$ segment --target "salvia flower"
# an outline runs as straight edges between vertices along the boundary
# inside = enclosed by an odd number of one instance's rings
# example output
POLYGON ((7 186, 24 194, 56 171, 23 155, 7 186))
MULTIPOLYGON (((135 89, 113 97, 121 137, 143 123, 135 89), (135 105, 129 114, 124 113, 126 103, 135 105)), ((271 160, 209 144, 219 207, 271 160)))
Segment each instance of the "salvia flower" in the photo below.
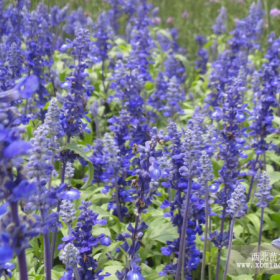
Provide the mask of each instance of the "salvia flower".
POLYGON ((203 45, 207 43, 207 39, 205 37, 198 35, 197 35, 195 39, 198 44, 199 48, 199 49, 196 55, 199 57, 199 60, 195 61, 195 68, 198 69, 200 74, 205 74, 207 70, 206 66, 208 61, 208 55, 207 50, 203 48, 203 45))
MULTIPOLYGON (((151 141, 147 141, 144 146, 140 145, 138 146, 139 156, 139 168, 135 171, 139 178, 133 182, 135 189, 136 196, 134 213, 136 217, 135 227, 130 222, 126 229, 131 233, 123 233, 117 236, 116 239, 124 242, 120 245, 127 254, 131 261, 127 264, 126 277, 130 279, 134 279, 133 277, 139 277, 135 279, 141 279, 141 274, 137 265, 140 261, 139 254, 137 253, 141 245, 141 240, 144 234, 143 231, 148 228, 147 223, 139 221, 141 213, 146 213, 148 208, 152 203, 153 196, 157 194, 157 182, 159 179, 161 174, 159 162, 156 162, 157 158, 162 156, 162 150, 156 150, 157 143, 161 143, 163 136, 163 132, 154 127, 152 130, 152 137, 151 141), (128 244, 127 239, 131 239, 131 245, 128 244)), ((122 274, 118 271, 115 275, 120 279, 122 274)))
POLYGON ((70 181, 73 176, 74 178, 74 173, 75 169, 72 167, 72 163, 71 162, 67 162, 66 164, 65 173, 65 179, 67 179, 70 186, 71 184, 71 182, 70 181))
POLYGON ((215 34, 220 35, 224 33, 225 33, 226 29, 225 24, 225 22, 227 18, 227 13, 225 7, 221 7, 221 9, 218 16, 215 21, 214 25, 212 26, 212 30, 213 30, 215 34))
POLYGON ((31 144, 20 139, 23 129, 19 127, 11 127, 15 120, 19 119, 19 115, 15 108, 9 106, 5 106, 7 101, 15 101, 18 97, 19 91, 14 89, 6 92, 1 92, 0 97, 1 102, 0 111, 0 130, 2 136, 0 140, 0 201, 4 199, 7 201, 0 206, 0 229, 1 233, 0 240, 0 251, 1 261, 0 259, 1 274, 6 273, 11 276, 9 269, 13 269, 13 265, 9 264, 9 260, 12 258, 14 253, 17 255, 19 263, 21 266, 21 277, 27 279, 27 268, 25 254, 25 249, 29 247, 29 243, 33 237, 37 236, 40 232, 40 217, 33 215, 19 215, 18 210, 18 202, 21 198, 24 201, 36 191, 36 184, 27 181, 22 171, 23 156, 28 154, 28 150, 31 148, 31 144), (16 174, 12 171, 16 169, 16 174))
POLYGON ((61 254, 60 254, 59 258, 63 263, 66 267, 67 269, 71 268, 70 269, 76 266, 77 266, 79 260, 80 254, 79 256, 79 251, 72 243, 68 243, 64 248, 61 254))
POLYGON ((108 16, 110 24, 113 29, 115 34, 117 35, 118 34, 118 30, 120 25, 119 23, 119 19, 123 12, 122 10, 122 6, 124 3, 125 2, 129 2, 131 1, 115 0, 109 0, 108 3, 111 4, 111 8, 108 12, 108 16))
POLYGON ((214 176, 213 173, 213 168, 210 157, 207 155, 206 151, 203 151, 201 155, 200 161, 201 165, 201 167, 203 170, 203 171, 200 176, 199 179, 200 184, 204 186, 208 183, 207 182, 212 180, 214 176))
POLYGON ((174 77, 176 77, 175 81, 176 81, 183 84, 185 82, 186 76, 185 72, 185 68, 182 62, 175 58, 174 54, 172 53, 168 55, 164 63, 165 70, 164 73, 168 78, 169 80, 173 78, 174 77))
POLYGON ((48 181, 53 169, 52 165, 48 163, 50 160, 53 153, 49 148, 50 140, 47 136, 48 135, 48 131, 44 125, 40 125, 34 133, 35 138, 31 138, 30 142, 32 143, 33 147, 30 153, 29 163, 26 166, 28 173, 29 178, 37 181, 39 188, 45 185, 48 181))
POLYGON ((258 203, 257 201, 256 206, 263 208, 267 207, 269 203, 273 198, 274 197, 270 194, 270 190, 273 188, 271 187, 273 186, 269 185, 270 181, 268 174, 264 171, 258 179, 259 192, 254 195, 258 198, 258 203))
POLYGON ((72 54, 79 64, 70 67, 74 69, 73 70, 70 76, 66 77, 66 81, 61 84, 61 87, 68 90, 68 95, 64 98, 63 107, 63 115, 61 124, 65 133, 68 137, 79 135, 84 131, 90 133, 90 129, 86 128, 87 125, 81 119, 86 118, 89 122, 90 120, 85 114, 86 99, 90 93, 94 88, 93 86, 89 85, 89 81, 87 78, 88 74, 84 72, 87 67, 88 69, 87 59, 89 54, 90 48, 90 44, 89 31, 85 29, 80 29, 75 40, 72 42, 68 40, 68 44, 63 45, 60 50, 65 51, 66 49, 73 48, 72 54))
POLYGON ((61 112, 58 107, 56 100, 53 98, 52 98, 49 104, 47 113, 46 114, 44 123, 46 127, 51 135, 52 141, 53 142, 54 137, 59 137, 63 136, 63 132, 61 124, 60 117, 61 112))
POLYGON ((181 108, 180 104, 182 100, 185 100, 184 92, 177 81, 175 76, 173 76, 169 81, 167 85, 166 96, 166 102, 167 104, 160 110, 164 110, 163 116, 164 114, 164 116, 173 118, 176 113, 181 114, 185 113, 184 112, 181 108))
MULTIPOLYGON (((103 239, 106 235, 102 234, 98 237, 94 237, 91 232, 93 225, 103 225, 108 222, 104 219, 97 219, 98 214, 93 212, 89 207, 92 203, 88 201, 82 201, 82 204, 79 206, 80 214, 77 219, 78 221, 74 230, 73 231, 74 240, 73 241, 75 246, 79 251, 79 265, 78 269, 80 278, 82 280, 91 279, 90 277, 99 279, 99 274, 102 270, 98 270, 95 274, 94 270, 98 267, 97 261, 91 256, 93 248, 97 246, 101 240, 103 240, 103 245, 107 246, 111 244, 108 242, 107 238, 104 240, 103 239)), ((107 272, 106 276, 110 275, 107 272)))
POLYGON ((7 240, 9 245, 13 248, 14 252, 18 255, 25 249, 30 247, 29 243, 32 238, 36 236, 40 233, 40 217, 33 215, 29 215, 25 216, 21 215, 19 217, 20 221, 19 226, 15 224, 12 219, 12 215, 11 211, 7 211, 1 218, 0 223, 0 229, 2 234, 1 241, 7 240))
POLYGON ((114 138, 115 142, 117 145, 121 155, 127 155, 128 151, 127 147, 125 145, 126 141, 131 138, 130 137, 130 133, 129 126, 131 122, 131 118, 126 110, 123 110, 119 111, 119 116, 114 116, 111 118, 107 120, 107 122, 112 125, 109 125, 109 129, 114 133, 114 138))
POLYGON ((166 93, 168 86, 168 84, 162 72, 159 72, 157 77, 155 81, 155 89, 153 93, 149 96, 148 100, 148 104, 152 106, 154 108, 158 110, 162 108, 164 108, 166 97, 166 93))
POLYGON ((227 212, 231 217, 235 219, 238 218, 245 216, 245 212, 248 208, 245 201, 245 188, 242 184, 238 184, 240 185, 237 185, 234 191, 232 192, 231 197, 228 201, 228 207, 227 212))
POLYGON ((105 163, 103 155, 103 141, 100 139, 96 139, 93 144, 92 149, 92 154, 89 158, 90 161, 92 162, 94 170, 94 174, 93 183, 98 183, 102 182, 103 166, 105 166, 105 163))
POLYGON ((66 224, 71 224, 76 218, 75 214, 76 212, 75 207, 74 209, 74 204, 69 200, 62 200, 60 207, 60 211, 59 213, 63 222, 66 224))
POLYGON ((229 244, 229 232, 223 232, 223 236, 220 232, 217 231, 213 231, 215 232, 209 232, 209 236, 211 241, 216 248, 221 248, 225 246, 226 248, 229 244))
POLYGON ((20 78, 22 73, 24 70, 22 65, 23 63, 20 49, 16 43, 13 43, 9 49, 7 55, 7 61, 8 61, 7 65, 9 73, 12 79, 20 78))
POLYGON ((111 189, 114 188, 113 200, 108 203, 108 209, 113 209, 113 215, 117 216, 122 222, 122 216, 127 216, 127 208, 124 203, 133 201, 133 197, 131 195, 129 191, 125 190, 126 183, 123 179, 123 173, 129 169, 129 161, 123 157, 123 159, 120 155, 120 151, 113 138, 107 133, 106 133, 103 140, 104 146, 103 150, 104 170, 101 179, 107 183, 101 192, 106 193, 111 189))
POLYGON ((88 25, 92 27, 93 24, 91 18, 86 16, 86 15, 82 8, 80 6, 77 10, 73 10, 66 18, 66 22, 67 21, 63 27, 63 31, 73 36, 77 36, 80 29, 82 28, 86 28, 88 25))
POLYGON ((12 263, 7 262, 5 263, 1 263, 0 266, 0 277, 3 276, 5 277, 8 276, 11 278, 12 276, 12 271, 10 270, 14 269, 15 265, 12 263))
POLYGON ((96 31, 93 36, 96 40, 94 41, 92 51, 90 57, 92 61, 96 63, 100 62, 104 62, 108 57, 108 53, 112 46, 110 42, 112 36, 112 32, 110 28, 108 14, 107 16, 106 12, 102 12, 99 16, 95 27, 96 31))

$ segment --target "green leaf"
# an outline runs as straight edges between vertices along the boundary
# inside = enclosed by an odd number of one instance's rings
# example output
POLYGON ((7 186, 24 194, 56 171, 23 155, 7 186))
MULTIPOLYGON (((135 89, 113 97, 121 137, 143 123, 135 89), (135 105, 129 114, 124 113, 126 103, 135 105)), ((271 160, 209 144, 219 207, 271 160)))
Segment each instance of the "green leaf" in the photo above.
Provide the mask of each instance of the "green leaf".
POLYGON ((275 227, 277 226, 273 226, 272 222, 269 216, 265 213, 264 216, 264 220, 266 223, 270 232, 272 231, 274 227, 275 227))
POLYGON ((171 35, 168 31, 161 29, 157 31, 162 34, 169 39, 170 42, 173 42, 173 39, 171 35))
POLYGON ((208 49, 213 43, 212 39, 211 41, 210 39, 203 47, 204 49, 208 49))
POLYGON ((109 212, 105 210, 99 206, 95 205, 91 205, 88 207, 94 211, 94 212, 99 214, 98 218, 102 218, 100 217, 104 218, 108 217, 108 219, 111 215, 110 212, 109 212))
POLYGON ((147 238, 158 241, 164 243, 166 243, 166 241, 169 241, 173 240, 178 237, 178 234, 176 228, 169 225, 171 224, 168 223, 162 225, 162 222, 161 225, 157 227, 152 227, 151 225, 153 224, 157 224, 156 219, 152 221, 152 223, 150 226, 152 231, 150 235, 147 238))
POLYGON ((274 275, 269 279, 272 280, 280 280, 280 274, 276 274, 274 275))
POLYGON ((274 172, 268 172, 268 173, 270 180, 270 184, 272 185, 277 182, 280 181, 280 172, 272 171, 274 172))
POLYGON ((108 272, 111 274, 110 276, 105 278, 107 280, 116 280, 116 274, 115 276, 116 271, 122 271, 123 267, 123 265, 122 267, 120 262, 120 265, 115 265, 103 267, 105 268, 103 269, 101 275, 103 275, 108 272))
POLYGON ((278 164, 279 166, 280 164, 280 158, 277 154, 276 155, 274 151, 267 151, 266 154, 267 158, 268 158, 272 161, 278 164))
POLYGON ((84 189, 88 187, 92 183, 94 172, 92 163, 90 161, 87 156, 85 152, 75 144, 73 143, 69 143, 65 145, 60 151, 67 150, 71 150, 73 151, 80 156, 85 160, 88 162, 88 170, 89 172, 87 180, 83 186, 82 185, 82 189, 84 189))
POLYGON ((273 122, 274 122, 279 125, 280 125, 280 117, 274 115, 273 118, 273 122))
POLYGON ((188 72, 189 65, 188 61, 186 57, 180 54, 176 54, 175 56, 174 54, 174 57, 182 62, 185 67, 185 70, 188 74, 189 70, 188 72))
POLYGON ((119 46, 121 45, 126 46, 126 44, 125 40, 121 38, 116 38, 118 39, 115 39, 114 43, 119 46))
POLYGON ((153 280, 162 279, 161 276, 158 275, 158 272, 155 271, 151 268, 143 263, 142 265, 141 263, 141 273, 145 279, 146 280, 153 280))
POLYGON ((251 213, 251 214, 246 215, 246 219, 247 217, 253 224, 257 232, 258 231, 260 230, 260 218, 255 214, 251 213))
POLYGON ((193 113, 193 110, 191 109, 184 109, 184 114, 180 116, 180 119, 183 120, 187 119, 191 117, 192 117, 193 113))
POLYGON ((98 236, 102 234, 102 233, 110 237, 111 237, 111 233, 109 229, 109 228, 100 227, 99 224, 98 226, 94 226, 92 230, 92 235, 94 236, 98 236))
POLYGON ((152 82, 148 81, 145 83, 145 90, 148 91, 152 89, 154 85, 152 82))
POLYGON ((270 215, 272 220, 276 223, 277 227, 280 228, 280 215, 275 213, 276 214, 272 214, 270 215))
POLYGON ((230 276, 232 280, 252 280, 253 278, 253 276, 247 275, 232 275, 228 274, 229 278, 230 276))
POLYGON ((52 276, 50 277, 55 280, 59 280, 62 276, 65 271, 66 270, 62 267, 64 266, 58 265, 57 265, 53 267, 51 273, 52 276))

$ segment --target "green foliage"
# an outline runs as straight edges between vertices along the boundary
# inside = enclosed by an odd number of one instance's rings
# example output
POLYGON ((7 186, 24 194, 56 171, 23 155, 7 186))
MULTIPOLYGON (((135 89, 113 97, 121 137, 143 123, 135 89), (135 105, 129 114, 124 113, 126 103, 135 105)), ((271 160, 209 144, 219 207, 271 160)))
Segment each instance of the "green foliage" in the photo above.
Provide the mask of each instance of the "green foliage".
POLYGON ((84 160, 88 162, 88 170, 89 172, 87 180, 83 186, 82 185, 82 189, 84 189, 88 187, 91 183, 93 179, 93 167, 91 162, 88 158, 85 152, 80 148, 75 144, 77 143, 69 143, 65 145, 59 152, 65 150, 71 150, 75 152, 78 155, 84 159, 84 160))

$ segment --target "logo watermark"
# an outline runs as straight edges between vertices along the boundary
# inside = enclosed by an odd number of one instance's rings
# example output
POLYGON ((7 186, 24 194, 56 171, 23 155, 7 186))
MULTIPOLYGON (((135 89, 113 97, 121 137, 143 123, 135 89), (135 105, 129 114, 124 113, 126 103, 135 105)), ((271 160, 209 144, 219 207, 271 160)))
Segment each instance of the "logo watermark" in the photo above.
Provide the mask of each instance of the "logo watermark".
POLYGON ((256 272, 259 274, 280 274, 280 250, 271 245, 261 245, 258 253, 258 246, 248 245, 233 245, 232 248, 229 263, 228 273, 233 275, 246 274, 253 274, 256 272))

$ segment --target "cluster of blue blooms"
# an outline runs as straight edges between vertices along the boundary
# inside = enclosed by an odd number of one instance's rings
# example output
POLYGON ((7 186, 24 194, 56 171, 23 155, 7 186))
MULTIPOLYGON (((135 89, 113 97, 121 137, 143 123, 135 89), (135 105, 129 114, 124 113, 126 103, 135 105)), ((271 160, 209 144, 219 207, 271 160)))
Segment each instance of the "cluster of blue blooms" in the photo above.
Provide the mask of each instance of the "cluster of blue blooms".
MULTIPOLYGON (((26 202, 30 196, 36 193, 36 183, 28 180, 23 169, 23 156, 27 155, 32 146, 31 143, 21 140, 21 135, 24 131, 24 128, 19 126, 13 126, 14 123, 19 123, 20 115, 17 109, 9 104, 20 98, 21 91, 15 87, 7 91, 2 91, 0 98, 0 113, 1 117, 0 124, 1 135, 0 150, 1 155, 0 166, 0 179, 1 183, 0 198, 6 201, 0 207, 0 229, 1 233, 0 242, 1 245, 0 250, 1 259, 0 264, 0 274, 9 275, 11 278, 11 273, 10 269, 14 268, 13 264, 9 262, 14 254, 18 257, 19 269, 22 279, 28 279, 27 265, 25 255, 25 249, 29 247, 29 241, 40 233, 42 229, 40 217, 36 215, 20 214, 18 210, 18 204, 21 200, 26 202)), ((21 82, 22 86, 27 79, 25 77, 21 82)))
MULTIPOLYGON (((190 279, 201 263, 201 280, 205 280, 206 250, 210 241, 217 249, 216 280, 219 276, 222 248, 229 247, 223 279, 226 280, 235 222, 246 214, 248 200, 257 196, 256 206, 261 208, 259 247, 260 245, 265 209, 272 199, 270 181, 266 169, 266 155, 268 150, 279 152, 279 147, 268 140, 268 136, 277 131, 273 124, 279 84, 280 42, 272 32, 269 36, 267 51, 262 67, 257 70, 250 58, 259 47, 264 22, 261 1, 251 4, 247 18, 238 21, 223 52, 218 52, 218 40, 226 31, 227 11, 223 6, 211 30, 216 34, 209 52, 206 38, 200 35, 195 37, 198 47, 194 68, 201 81, 207 81, 209 90, 202 107, 196 106, 191 117, 185 126, 180 116, 185 113, 183 103, 186 99, 186 51, 179 46, 177 28, 166 30, 153 29, 159 10, 143 0, 109 0, 110 8, 108 12, 101 12, 95 24, 82 8, 69 12, 68 5, 63 8, 56 6, 49 9, 40 2, 34 11, 30 11, 28 2, 23 0, 7 6, 0 0, 0 198, 3 202, 0 206, 0 276, 11 277, 14 266, 10 259, 16 255, 21 280, 29 279, 25 253, 32 238, 42 235, 44 256, 44 278, 51 280, 54 264, 63 264, 65 268, 60 280, 102 280, 110 275, 99 260, 105 257, 101 250, 106 250, 108 259, 112 260, 112 251, 121 256, 122 270, 115 269, 115 277, 120 280, 144 280, 141 265, 141 250, 150 223, 143 219, 152 208, 164 209, 164 217, 176 230, 178 235, 161 247, 161 255, 171 257, 160 270, 159 276, 171 276, 174 280, 190 279), (92 201, 84 201, 84 185, 98 188, 101 207, 105 196, 110 219, 99 218, 92 201), (119 35, 121 18, 125 15, 125 40, 119 35), (63 74, 59 72, 54 58, 62 56, 63 74), (242 170, 241 165, 247 158, 249 149, 255 151, 256 157, 245 162, 242 170), (211 222, 215 217, 219 222, 219 229, 213 231, 211 222), (222 163, 214 176, 212 161, 222 163), (246 175, 251 182, 247 193, 243 183, 246 175), (84 139, 90 135, 95 135, 92 145, 84 139), (249 106, 249 88, 252 92, 253 106, 249 106), (260 188, 251 195, 255 180, 260 188), (161 58, 158 67, 154 66, 157 55, 161 58), (198 236, 203 242, 203 251, 197 241, 198 236), (89 176, 79 177, 77 173, 85 175, 86 167, 89 176), (107 225, 112 227, 108 232, 104 229, 107 225), (29 131, 24 134, 24 124, 29 131), (208 62, 211 53, 211 67, 208 62), (77 166, 84 171, 77 172, 77 166)), ((273 244, 279 246, 277 239, 273 244)))

